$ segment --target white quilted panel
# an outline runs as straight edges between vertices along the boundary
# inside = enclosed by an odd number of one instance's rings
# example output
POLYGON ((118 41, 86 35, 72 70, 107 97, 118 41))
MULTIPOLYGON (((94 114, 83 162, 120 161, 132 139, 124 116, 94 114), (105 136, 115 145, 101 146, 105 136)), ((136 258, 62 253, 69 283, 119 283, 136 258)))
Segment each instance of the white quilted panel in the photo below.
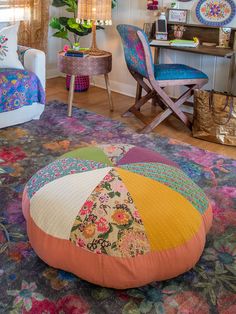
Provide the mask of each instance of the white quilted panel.
POLYGON ((61 239, 69 239, 72 226, 79 211, 90 194, 108 173, 113 168, 109 167, 65 176, 49 183, 39 190, 32 198, 30 204, 30 214, 37 226, 48 234, 61 239))

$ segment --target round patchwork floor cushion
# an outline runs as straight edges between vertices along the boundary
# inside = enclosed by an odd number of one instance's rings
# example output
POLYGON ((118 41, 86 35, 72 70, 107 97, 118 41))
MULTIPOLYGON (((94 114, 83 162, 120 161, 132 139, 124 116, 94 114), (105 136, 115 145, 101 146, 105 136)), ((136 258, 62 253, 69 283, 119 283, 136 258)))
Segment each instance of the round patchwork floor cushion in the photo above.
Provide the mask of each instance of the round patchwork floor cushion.
POLYGON ((23 210, 27 223, 28 235, 32 246, 40 258, 53 267, 69 271, 90 282, 103 286, 122 289, 140 286, 158 280, 165 280, 176 276, 188 270, 194 266, 200 257, 204 248, 206 234, 212 223, 212 211, 204 192, 173 163, 157 153, 143 148, 123 144, 115 145, 110 144, 79 149, 68 153, 39 171, 30 180, 26 186, 23 197, 23 210))

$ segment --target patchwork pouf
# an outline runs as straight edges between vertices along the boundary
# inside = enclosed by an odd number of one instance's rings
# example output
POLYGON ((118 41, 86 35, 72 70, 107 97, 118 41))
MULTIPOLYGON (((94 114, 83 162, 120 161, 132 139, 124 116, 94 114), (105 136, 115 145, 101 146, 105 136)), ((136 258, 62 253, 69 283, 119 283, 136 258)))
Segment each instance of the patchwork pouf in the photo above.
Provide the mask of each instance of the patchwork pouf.
POLYGON ((27 223, 28 236, 32 246, 39 257, 51 266, 71 272, 83 279, 102 286, 121 289, 141 286, 150 282, 168 279, 187 271, 193 267, 199 259, 204 248, 206 236, 212 221, 212 213, 210 205, 203 191, 179 169, 177 165, 155 152, 130 145, 114 145, 110 144, 84 148, 68 153, 39 171, 33 176, 27 184, 23 195, 23 210, 27 223))

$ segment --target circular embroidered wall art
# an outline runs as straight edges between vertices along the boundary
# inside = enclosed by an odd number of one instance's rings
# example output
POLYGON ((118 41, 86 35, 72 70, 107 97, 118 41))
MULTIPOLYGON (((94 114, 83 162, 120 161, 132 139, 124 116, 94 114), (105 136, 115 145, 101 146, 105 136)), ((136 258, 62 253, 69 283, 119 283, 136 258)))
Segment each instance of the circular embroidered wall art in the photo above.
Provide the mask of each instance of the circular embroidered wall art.
POLYGON ((196 15, 199 21, 204 24, 211 26, 223 26, 231 22, 235 16, 236 12, 236 6, 233 0, 200 0, 197 5, 196 10, 196 15))

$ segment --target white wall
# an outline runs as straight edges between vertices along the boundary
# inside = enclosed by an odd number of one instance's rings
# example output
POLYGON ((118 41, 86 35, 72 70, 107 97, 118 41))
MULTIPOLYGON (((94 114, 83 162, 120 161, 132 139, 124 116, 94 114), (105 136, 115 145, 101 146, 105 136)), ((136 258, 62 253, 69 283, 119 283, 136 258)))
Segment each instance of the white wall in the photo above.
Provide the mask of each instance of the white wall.
MULTIPOLYGON (((54 33, 54 29, 53 31, 49 25, 48 45, 47 62, 47 78, 54 77, 60 75, 60 74, 57 69, 57 54, 62 48, 62 40, 58 38, 55 38, 51 35, 54 33)), ((50 6, 50 18, 56 16, 61 16, 62 12, 62 9, 50 6)))
MULTIPOLYGON (((134 80, 128 71, 125 63, 121 41, 116 29, 116 26, 121 23, 132 24, 142 27, 144 22, 148 22, 154 20, 153 14, 146 10, 146 0, 119 0, 117 7, 113 11, 113 25, 105 27, 105 31, 101 30, 97 32, 97 43, 99 48, 112 52, 113 56, 113 69, 110 75, 109 74, 112 89, 116 91, 130 95, 134 95, 136 87, 134 80)), ((81 39, 82 46, 89 46, 91 42, 91 35, 85 37, 81 39)), ((104 87, 105 86, 103 77, 98 77, 95 80, 96 85, 104 87)))
MULTIPOLYGON (((112 52, 113 56, 113 69, 110 75, 111 86, 113 90, 129 95, 135 95, 136 84, 127 69, 124 59, 120 38, 116 30, 116 26, 121 23, 124 23, 136 25, 142 28, 143 23, 156 21, 152 12, 146 10, 146 0, 118 0, 118 5, 113 11, 113 25, 106 27, 104 31, 97 31, 97 41, 99 48, 112 52)), ((180 52, 176 52, 168 50, 162 50, 162 62, 171 63, 182 63, 201 69, 209 76, 210 80, 206 88, 210 89, 225 90, 226 88, 229 65, 229 61, 222 58, 180 52)), ((189 22, 192 23, 198 23, 194 14, 197 1, 192 1, 187 3, 179 3, 180 8, 192 9, 189 22)), ((56 72, 52 67, 57 49, 53 44, 55 41, 59 46, 57 38, 52 42, 50 38, 49 62, 51 69, 49 74, 56 72)), ((84 47, 89 47, 91 42, 91 35, 81 38, 81 45, 84 47)), ((94 78, 94 80, 97 86, 106 87, 102 76, 94 78)), ((162 5, 163 2, 166 7, 171 1, 169 0, 161 0, 158 2, 162 5)), ((232 27, 236 27, 236 18, 230 26, 232 27)), ((234 89, 236 93, 236 81, 235 83, 234 89)))

